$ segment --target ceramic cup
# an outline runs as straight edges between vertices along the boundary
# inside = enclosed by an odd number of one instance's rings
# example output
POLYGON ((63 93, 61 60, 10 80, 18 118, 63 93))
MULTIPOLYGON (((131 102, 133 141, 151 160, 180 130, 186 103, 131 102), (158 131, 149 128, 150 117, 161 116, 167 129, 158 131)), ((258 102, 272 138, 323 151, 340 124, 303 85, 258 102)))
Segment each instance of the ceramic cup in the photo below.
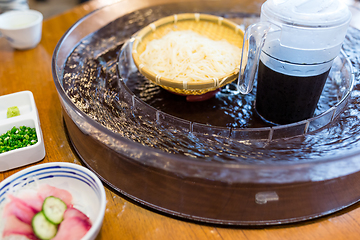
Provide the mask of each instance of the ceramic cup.
POLYGON ((28 49, 33 48, 41 41, 43 15, 39 12, 34 10, 12 10, 4 13, 0 15, 0 31, 2 34, 8 41, 13 48, 20 49, 28 49))

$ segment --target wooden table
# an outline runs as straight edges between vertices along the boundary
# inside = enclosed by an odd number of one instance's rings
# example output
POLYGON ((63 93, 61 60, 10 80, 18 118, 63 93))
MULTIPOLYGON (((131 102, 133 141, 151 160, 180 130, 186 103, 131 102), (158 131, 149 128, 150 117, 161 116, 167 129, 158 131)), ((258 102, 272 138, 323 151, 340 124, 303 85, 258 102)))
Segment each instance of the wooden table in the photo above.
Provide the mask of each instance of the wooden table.
MULTIPOLYGON (((101 231, 97 238, 106 240, 113 239, 139 239, 156 240, 167 239, 266 239, 303 239, 359 239, 360 233, 360 203, 356 204, 340 212, 316 220, 282 226, 255 229, 222 227, 193 223, 168 217, 137 205, 123 198, 110 190, 106 188, 107 204, 104 221, 101 231)), ((34 95, 38 109, 43 133, 46 151, 46 156, 40 163, 61 161, 82 164, 70 146, 64 128, 61 107, 54 84, 51 71, 51 62, 53 51, 58 41, 68 28, 84 15, 112 1, 91 1, 53 18, 44 21, 42 40, 36 48, 24 51, 13 50, 4 38, 0 38, 0 95, 26 90, 30 90, 34 95)), ((0 173, 0 181, 24 168, 24 167, 0 173)), ((353 4, 359 6, 359 2, 354 1, 353 4)))

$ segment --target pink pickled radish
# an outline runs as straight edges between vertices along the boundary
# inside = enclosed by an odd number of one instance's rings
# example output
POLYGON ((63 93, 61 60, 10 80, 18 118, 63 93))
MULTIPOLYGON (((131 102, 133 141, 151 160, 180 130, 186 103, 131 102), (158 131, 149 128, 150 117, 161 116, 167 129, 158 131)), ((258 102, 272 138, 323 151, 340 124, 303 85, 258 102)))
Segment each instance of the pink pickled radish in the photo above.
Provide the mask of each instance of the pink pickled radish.
POLYGON ((25 190, 22 192, 17 197, 23 200, 27 205, 31 207, 38 212, 41 211, 43 202, 45 200, 34 190, 25 190))
POLYGON ((91 228, 91 224, 89 218, 84 214, 80 211, 74 208, 69 208, 65 211, 64 216, 64 220, 60 223, 57 234, 53 239, 54 240, 78 240, 82 238, 88 231, 91 228))
POLYGON ((50 196, 56 197, 62 200, 66 205, 71 206, 72 199, 72 195, 66 190, 57 188, 46 184, 47 185, 44 185, 40 186, 38 193, 43 199, 44 199, 50 196))
POLYGON ((15 216, 12 215, 12 216, 7 217, 3 233, 3 237, 6 237, 12 235, 22 235, 30 239, 31 240, 38 240, 38 238, 36 237, 30 224, 25 223, 20 220, 15 216))
POLYGON ((88 222, 91 226, 90 220, 84 213, 77 209, 72 207, 71 207, 67 209, 64 214, 64 220, 69 218, 73 218, 75 217, 88 222))
POLYGON ((28 205, 27 205, 25 201, 19 198, 9 195, 9 197, 11 200, 11 202, 7 203, 4 208, 3 215, 5 217, 14 216, 18 218, 21 221, 30 225, 33 217, 37 212, 37 211, 28 205))

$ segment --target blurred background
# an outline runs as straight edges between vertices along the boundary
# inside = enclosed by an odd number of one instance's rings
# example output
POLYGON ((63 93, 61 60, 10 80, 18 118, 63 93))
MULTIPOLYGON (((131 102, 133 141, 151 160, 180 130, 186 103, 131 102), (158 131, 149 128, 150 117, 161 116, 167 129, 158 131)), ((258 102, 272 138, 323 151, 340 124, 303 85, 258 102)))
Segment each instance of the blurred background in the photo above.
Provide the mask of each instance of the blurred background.
POLYGON ((30 9, 38 10, 39 11, 43 14, 44 18, 45 19, 46 19, 61 13, 70 9, 77 5, 90 0, 28 0, 28 4, 30 9))
MULTIPOLYGON (((5 11, 17 8, 18 9, 23 9, 29 7, 30 9, 34 9, 40 11, 43 15, 45 20, 47 19, 64 12, 80 4, 89 1, 93 0, 0 0, 0 14, 5 11)), ((347 4, 359 7, 360 0, 340 0, 347 4)))

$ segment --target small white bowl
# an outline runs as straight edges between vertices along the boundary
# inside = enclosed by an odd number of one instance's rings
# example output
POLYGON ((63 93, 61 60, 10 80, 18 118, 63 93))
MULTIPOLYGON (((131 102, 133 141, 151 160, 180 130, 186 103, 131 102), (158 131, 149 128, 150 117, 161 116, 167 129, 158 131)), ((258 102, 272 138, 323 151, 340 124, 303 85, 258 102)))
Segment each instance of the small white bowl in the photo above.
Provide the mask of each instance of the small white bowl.
POLYGON ((27 168, 12 175, 4 180, 0 184, 0 215, 2 216, 3 208, 7 201, 6 194, 11 193, 15 195, 23 189, 35 189, 40 185, 46 184, 69 191, 73 197, 73 206, 81 211, 91 219, 92 226, 82 240, 92 240, 96 238, 101 228, 105 212, 106 204, 106 199, 105 190, 102 183, 99 179, 93 172, 86 168, 76 164, 61 162, 57 162, 55 163, 46 163, 37 165, 27 168))
POLYGON ((33 145, 9 151, 4 153, 0 153, 0 172, 9 170, 15 168, 33 163, 42 160, 45 156, 45 149, 38 113, 32 92, 28 91, 24 91, 16 93, 0 96, 0 135, 5 133, 15 127, 25 126, 35 128, 38 142, 33 145), (7 108, 17 106, 20 111, 20 115, 15 117, 7 118, 7 108))
POLYGON ((42 33, 42 27, 43 15, 39 11, 27 9, 28 10, 14 10, 8 11, 0 15, 0 31, 5 37, 13 48, 20 49, 29 49, 33 48, 40 42, 42 33))

